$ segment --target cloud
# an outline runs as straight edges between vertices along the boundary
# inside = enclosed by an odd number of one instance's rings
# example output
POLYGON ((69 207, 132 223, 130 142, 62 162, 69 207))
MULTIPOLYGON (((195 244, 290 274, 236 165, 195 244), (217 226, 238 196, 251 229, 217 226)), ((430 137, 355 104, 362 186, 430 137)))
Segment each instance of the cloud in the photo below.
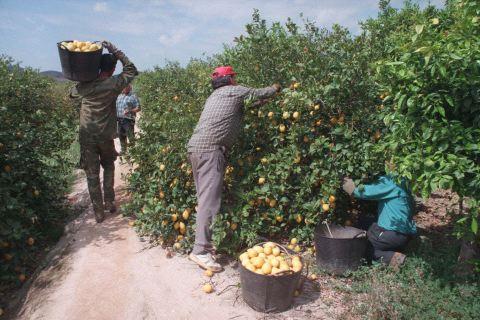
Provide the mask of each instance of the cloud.
POLYGON ((189 27, 186 27, 188 28, 176 30, 168 34, 161 34, 158 38, 159 41, 162 45, 167 46, 171 46, 176 45, 180 43, 185 42, 189 39, 193 32, 193 28, 189 27))
POLYGON ((106 2, 96 2, 93 9, 96 12, 107 12, 108 9, 107 4, 106 2))

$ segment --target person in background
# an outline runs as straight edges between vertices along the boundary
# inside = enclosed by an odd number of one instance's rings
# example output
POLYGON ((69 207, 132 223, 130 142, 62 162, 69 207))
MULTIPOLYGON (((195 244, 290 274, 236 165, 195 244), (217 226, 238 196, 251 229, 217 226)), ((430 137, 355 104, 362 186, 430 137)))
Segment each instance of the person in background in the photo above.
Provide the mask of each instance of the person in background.
POLYGON ((121 155, 125 154, 127 150, 127 144, 133 144, 134 140, 134 131, 136 114, 141 110, 139 101, 136 95, 132 90, 131 84, 128 84, 122 92, 118 97, 116 101, 117 117, 117 126, 118 134, 121 146, 121 155))
POLYGON ((250 98, 255 100, 268 98, 274 96, 280 89, 280 85, 276 84, 262 89, 254 89, 236 84, 236 74, 231 66, 223 66, 215 69, 212 75, 212 85, 214 90, 207 100, 205 104, 198 123, 188 144, 188 157, 191 164, 196 188, 198 205, 196 220, 195 243, 189 258, 203 268, 217 273, 223 269, 216 261, 213 255, 212 236, 211 225, 221 206, 221 196, 226 165, 226 155, 228 151, 236 141, 243 127, 244 101, 250 98))
POLYGON ((372 224, 368 230, 367 237, 373 248, 372 258, 377 261, 381 261, 395 268, 397 268, 404 263, 406 256, 401 252, 406 246, 412 236, 416 234, 416 226, 412 218, 414 210, 414 201, 411 193, 404 180, 397 184, 390 175, 382 175, 375 182, 357 187, 351 178, 344 178, 343 183, 343 190, 350 195, 356 198, 366 200, 378 201, 378 218, 377 222, 372 224))
POLYGON ((79 82, 70 92, 71 98, 81 98, 79 139, 80 147, 80 166, 86 172, 89 194, 92 202, 96 223, 101 223, 105 217, 105 211, 116 212, 114 186, 114 175, 115 167, 114 162, 117 156, 113 140, 117 134, 116 99, 122 91, 134 78, 138 73, 134 64, 127 58, 125 54, 109 42, 104 41, 103 46, 108 50, 110 54, 102 54, 99 73, 96 80, 88 82, 79 82), (112 77, 118 60, 122 61, 123 69, 121 74, 112 77), (100 164, 103 168, 103 183, 104 197, 100 185, 100 164))

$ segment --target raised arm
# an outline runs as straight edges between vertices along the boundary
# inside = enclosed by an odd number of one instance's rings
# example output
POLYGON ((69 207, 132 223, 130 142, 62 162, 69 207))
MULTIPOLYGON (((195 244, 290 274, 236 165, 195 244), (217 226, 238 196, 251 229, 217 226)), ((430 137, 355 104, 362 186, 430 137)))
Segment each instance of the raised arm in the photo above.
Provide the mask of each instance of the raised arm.
POLYGON ((246 93, 245 98, 248 99, 258 100, 259 99, 264 99, 269 98, 275 95, 281 88, 279 84, 275 84, 273 85, 268 87, 256 89, 257 88, 249 88, 245 87, 246 89, 246 93))
POLYGON ((115 79, 115 89, 120 93, 135 77, 138 73, 137 69, 135 66, 121 50, 117 49, 114 45, 107 41, 103 41, 104 47, 112 54, 122 63, 123 67, 122 73, 119 75, 114 77, 115 79))

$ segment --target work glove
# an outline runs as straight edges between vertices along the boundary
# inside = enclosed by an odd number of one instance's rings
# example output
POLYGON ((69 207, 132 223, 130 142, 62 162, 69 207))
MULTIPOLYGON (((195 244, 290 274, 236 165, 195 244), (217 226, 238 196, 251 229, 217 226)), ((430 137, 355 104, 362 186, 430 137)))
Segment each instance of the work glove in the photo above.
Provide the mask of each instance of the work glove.
POLYGON ((343 183, 342 187, 343 189, 347 194, 352 195, 355 189, 355 184, 352 179, 348 177, 344 177, 343 179, 343 183))

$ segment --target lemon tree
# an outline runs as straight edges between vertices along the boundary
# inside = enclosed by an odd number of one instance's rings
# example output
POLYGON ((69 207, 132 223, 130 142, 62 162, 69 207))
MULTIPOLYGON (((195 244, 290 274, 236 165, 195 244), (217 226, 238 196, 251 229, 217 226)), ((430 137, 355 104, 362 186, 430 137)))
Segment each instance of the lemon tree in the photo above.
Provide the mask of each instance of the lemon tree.
POLYGON ((368 49, 367 35, 356 37, 340 26, 335 26, 332 31, 321 30, 307 22, 303 29, 290 21, 283 25, 276 23, 270 26, 255 12, 251 23, 246 26, 247 33, 237 38, 235 44, 209 61, 194 61, 184 68, 174 64, 142 74, 136 84, 144 106, 140 127, 142 132, 138 142, 132 150, 132 156, 138 167, 129 179, 134 201, 126 208, 139 218, 139 228, 143 232, 155 235, 178 248, 189 249, 192 240, 196 201, 194 184, 191 169, 186 157, 186 144, 193 130, 205 101, 211 91, 209 74, 214 66, 222 64, 232 65, 238 73, 238 82, 253 87, 260 87, 279 82, 285 87, 278 96, 260 107, 247 101, 245 108, 245 125, 243 134, 228 156, 222 208, 215 222, 214 240, 220 248, 235 250, 246 243, 251 244, 260 236, 271 237, 297 236, 303 241, 312 241, 315 224, 325 220, 341 223, 352 218, 352 210, 358 205, 339 190, 341 177, 346 174, 359 180, 382 170, 384 166, 384 155, 375 151, 384 129, 379 113, 381 102, 369 65, 373 55, 368 49))
POLYGON ((0 138, 0 278, 2 285, 25 281, 29 271, 36 266, 36 256, 40 248, 50 241, 58 239, 63 231, 63 220, 67 214, 64 209, 64 195, 66 191, 74 159, 68 157, 68 151, 75 136, 76 110, 67 99, 65 87, 61 87, 31 69, 22 69, 11 60, 6 58, 0 58, 0 117, 1 121, 0 138))

